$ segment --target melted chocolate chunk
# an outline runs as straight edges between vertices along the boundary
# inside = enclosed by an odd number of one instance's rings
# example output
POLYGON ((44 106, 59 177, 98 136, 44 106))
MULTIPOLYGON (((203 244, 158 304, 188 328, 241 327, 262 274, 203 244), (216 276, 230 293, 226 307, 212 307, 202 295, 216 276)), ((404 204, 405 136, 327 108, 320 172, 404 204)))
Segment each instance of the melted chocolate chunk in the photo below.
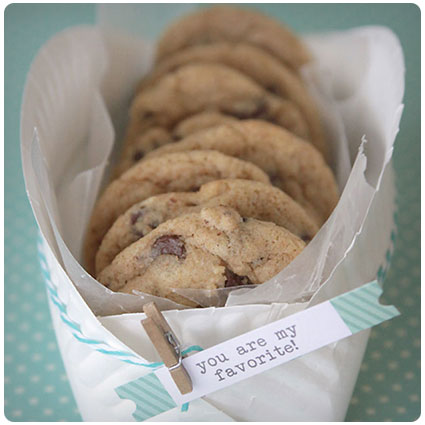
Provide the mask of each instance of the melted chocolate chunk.
POLYGON ((282 182, 280 177, 279 174, 270 173, 269 175, 270 181, 273 186, 280 186, 282 182))
POLYGON ((243 285, 252 284, 251 280, 246 276, 241 276, 236 274, 227 268, 225 268, 225 277, 226 275, 225 287, 230 287, 243 285))
POLYGON ((138 221, 138 219, 144 215, 146 211, 145 207, 142 207, 137 211, 131 214, 130 221, 132 226, 133 225, 138 221))
POLYGON ((151 253, 152 257, 154 258, 160 255, 174 255, 181 259, 186 259, 186 250, 184 242, 179 236, 175 235, 165 235, 160 237, 153 243, 151 253))
POLYGON ((139 150, 137 150, 133 155, 133 160, 134 162, 138 162, 140 160, 144 157, 144 152, 139 150))
POLYGON ((303 240, 303 241, 307 243, 311 241, 311 237, 307 235, 303 235, 299 237, 303 240))
POLYGON ((148 119, 154 117, 155 113, 152 111, 148 111, 150 110, 143 112, 142 115, 142 119, 148 119))
POLYGON ((276 95, 279 95, 279 88, 275 85, 272 84, 266 87, 267 92, 268 91, 276 95))
POLYGON ((160 224, 159 221, 156 220, 154 221, 150 223, 149 222, 149 226, 153 229, 157 228, 159 225, 160 224))

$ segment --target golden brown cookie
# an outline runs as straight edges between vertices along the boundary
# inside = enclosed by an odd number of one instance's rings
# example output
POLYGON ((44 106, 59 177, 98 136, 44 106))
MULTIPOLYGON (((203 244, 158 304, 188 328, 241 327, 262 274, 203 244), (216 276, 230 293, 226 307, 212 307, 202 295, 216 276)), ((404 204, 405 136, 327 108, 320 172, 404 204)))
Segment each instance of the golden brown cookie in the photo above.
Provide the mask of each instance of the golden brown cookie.
POLYGON ((305 245, 303 241, 284 228, 269 222, 264 222, 250 218, 243 218, 233 209, 226 207, 203 208, 200 212, 181 216, 163 223, 150 233, 129 246, 118 254, 110 265, 103 269, 97 277, 100 282, 113 291, 131 293, 135 290, 162 297, 166 297, 181 303, 193 305, 187 300, 172 289, 204 289, 209 290, 247 284, 260 284, 270 279, 283 269, 301 252, 305 245))
POLYGON ((176 143, 170 144, 151 152, 146 158, 152 159, 157 158, 166 153, 184 151, 189 151, 193 149, 211 149, 254 163, 269 175, 272 184, 282 189, 301 205, 316 221, 319 226, 323 224, 335 207, 339 198, 337 185, 331 170, 325 162, 322 156, 313 146, 281 128, 272 124, 257 120, 246 120, 215 127, 195 133, 176 143))
POLYGON ((272 18, 252 9, 246 9, 228 6, 216 6, 211 8, 199 10, 178 20, 167 29, 160 39, 157 49, 156 62, 160 63, 163 59, 178 51, 194 45, 203 45, 218 42, 242 42, 254 45, 270 53, 294 69, 298 69, 310 60, 310 54, 299 38, 286 27, 272 18))
MULTIPOLYGON (((127 146, 139 142, 139 137, 149 129, 155 127, 159 127, 171 130, 182 120, 204 111, 214 111, 240 119, 257 118, 270 121, 287 129, 302 138, 309 139, 308 127, 299 109, 293 102, 281 98, 268 92, 263 88, 241 72, 220 64, 189 64, 181 67, 175 71, 165 75, 154 84, 141 92, 135 98, 131 106, 130 119, 125 142, 127 146)), ((149 151, 149 146, 139 146, 139 150, 149 151)))
POLYGON ((132 205, 156 194, 180 191, 197 191, 202 184, 211 181, 226 178, 236 178, 261 181, 269 184, 269 179, 265 173, 253 164, 213 151, 191 151, 174 153, 150 160, 145 160, 140 162, 110 184, 103 193, 95 205, 87 231, 84 252, 85 264, 89 273, 94 273, 95 254, 104 236, 116 219, 132 205))
POLYGON ((325 139, 323 127, 315 103, 305 87, 301 79, 297 74, 266 51, 254 46, 242 43, 233 44, 223 42, 211 44, 191 46, 167 57, 146 77, 141 81, 138 91, 145 89, 156 82, 164 75, 177 69, 182 66, 193 63, 220 63, 241 72, 270 92, 295 103, 303 115, 308 126, 311 141, 327 159, 329 155, 325 139))
POLYGON ((224 206, 233 208, 243 217, 272 222, 285 228, 306 242, 310 241, 318 231, 318 227, 300 205, 278 188, 256 181, 233 179, 213 181, 202 185, 198 192, 191 192, 169 193, 153 196, 132 206, 116 220, 103 239, 96 256, 96 275, 108 265, 109 265, 118 253, 166 221, 181 215, 200 211, 203 207, 224 206))
POLYGON ((173 130, 168 130, 164 128, 156 127, 149 129, 138 137, 134 144, 126 145, 121 154, 121 158, 114 170, 113 179, 118 177, 124 172, 145 156, 145 153, 169 143, 177 141, 197 131, 211 127, 220 124, 228 123, 237 121, 237 118, 213 111, 206 111, 191 116, 179 122, 173 130))

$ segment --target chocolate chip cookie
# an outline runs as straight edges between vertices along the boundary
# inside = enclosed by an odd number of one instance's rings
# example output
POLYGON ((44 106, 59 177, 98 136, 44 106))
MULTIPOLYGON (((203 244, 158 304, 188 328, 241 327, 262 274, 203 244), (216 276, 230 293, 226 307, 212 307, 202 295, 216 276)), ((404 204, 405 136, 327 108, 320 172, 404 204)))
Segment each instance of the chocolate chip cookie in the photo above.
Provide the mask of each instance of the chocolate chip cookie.
POLYGON ((233 209, 226 207, 203 208, 200 212, 181 216, 163 223, 148 234, 129 246, 116 256, 112 263, 100 272, 97 279, 111 290, 132 294, 134 290, 172 299, 180 303, 192 305, 188 300, 174 291, 176 289, 212 289, 249 284, 261 284, 274 276, 286 266, 301 252, 305 245, 303 241, 284 228, 269 222, 264 222, 250 218, 243 218, 233 209))
POLYGON ((168 220, 184 214, 199 212, 203 207, 224 206, 233 208, 243 217, 272 222, 287 229, 306 242, 311 241, 319 228, 300 205, 278 188, 260 182, 236 179, 226 179, 213 181, 202 185, 198 192, 167 193, 151 197, 134 205, 130 208, 116 220, 103 239, 96 256, 96 275, 108 265, 109 265, 118 253, 168 220))
POLYGON ((167 144, 181 139, 197 131, 221 124, 237 121, 237 118, 213 111, 205 111, 187 118, 178 123, 176 127, 172 130, 168 130, 164 128, 156 127, 149 129, 138 137, 134 144, 129 144, 124 147, 120 160, 114 170, 113 178, 116 178, 137 162, 144 157, 145 153, 167 144))
POLYGON ((215 43, 213 44, 191 46, 164 58, 152 72, 141 81, 138 91, 145 89, 156 82, 164 75, 190 63, 220 63, 241 72, 270 92, 295 103, 299 108, 304 117, 308 127, 311 141, 327 159, 328 151, 320 118, 316 107, 312 98, 298 75, 267 52, 254 46, 246 44, 215 43))
MULTIPOLYGON (((258 118, 270 121, 282 126, 300 137, 309 139, 308 127, 298 107, 291 101, 283 99, 268 92, 254 81, 240 72, 221 64, 189 64, 181 67, 175 71, 165 75, 154 84, 138 94, 131 105, 130 118, 125 141, 126 145, 134 144, 142 134, 152 127, 159 127, 171 130, 182 120, 192 115, 208 110, 212 110, 241 119, 258 118)), ((138 150, 149 151, 149 146, 142 146, 138 145, 138 150)))
POLYGON ((294 69, 298 69, 310 60, 310 55, 303 43, 286 27, 279 22, 257 11, 226 6, 218 6, 199 10, 178 20, 167 29, 160 39, 157 49, 156 61, 159 63, 168 56, 187 47, 200 44, 204 45, 216 42, 243 42, 254 45, 272 54, 281 61, 294 69))
POLYGON ((96 252, 104 236, 118 216, 124 212, 132 205, 156 194, 179 191, 197 191, 202 184, 211 181, 226 178, 236 178, 260 181, 264 183, 270 183, 267 175, 255 165, 214 151, 192 151, 168 154, 161 157, 141 161, 109 185, 95 205, 88 228, 84 251, 86 268, 89 273, 93 273, 96 252))
POLYGON ((319 226, 323 224, 337 204, 338 198, 338 188, 331 170, 325 162, 321 154, 310 144, 298 138, 280 127, 258 120, 247 120, 218 126, 195 133, 179 142, 164 146, 148 154, 147 158, 157 158, 166 153, 182 151, 189 151, 193 149, 211 149, 254 163, 269 175, 272 184, 282 189, 306 209, 319 226))

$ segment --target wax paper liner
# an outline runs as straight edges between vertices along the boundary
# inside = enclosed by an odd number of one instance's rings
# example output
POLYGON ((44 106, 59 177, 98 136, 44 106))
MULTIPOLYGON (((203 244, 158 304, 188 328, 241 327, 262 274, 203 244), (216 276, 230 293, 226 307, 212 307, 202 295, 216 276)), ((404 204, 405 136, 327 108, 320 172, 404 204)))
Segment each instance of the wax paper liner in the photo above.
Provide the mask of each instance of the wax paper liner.
MULTIPOLYGON (((142 363, 158 360, 139 323, 142 314, 115 314, 138 311, 144 302, 154 299, 158 302, 181 340, 187 344, 212 345, 352 288, 374 278, 389 251, 392 241, 394 202, 392 171, 388 167, 402 109, 404 67, 401 49, 397 39, 388 29, 373 27, 338 33, 310 36, 306 38, 316 58, 314 65, 302 71, 321 108, 334 155, 334 169, 343 192, 337 208, 317 236, 293 263, 272 280, 254 289, 232 291, 224 308, 175 310, 176 305, 170 301, 153 297, 111 293, 84 272, 79 264, 82 235, 97 193, 107 178, 107 160, 113 150, 113 139, 119 140, 127 118, 123 111, 141 74, 150 68, 153 49, 147 41, 127 34, 118 28, 112 29, 103 8, 103 23, 108 21, 109 30, 92 27, 74 28, 58 35, 44 46, 37 56, 28 77, 22 111, 22 159, 28 194, 43 237, 40 247, 43 257, 55 326, 63 357, 80 410, 85 420, 132 420, 133 403, 119 398, 113 388, 148 372, 142 363), (347 52, 356 52, 356 61, 347 52), (348 178, 350 162, 354 165, 348 178)), ((208 420, 343 420, 368 336, 365 332, 192 403, 189 412, 180 413, 175 409, 156 418, 166 420, 194 420, 199 412, 209 412, 208 420)))

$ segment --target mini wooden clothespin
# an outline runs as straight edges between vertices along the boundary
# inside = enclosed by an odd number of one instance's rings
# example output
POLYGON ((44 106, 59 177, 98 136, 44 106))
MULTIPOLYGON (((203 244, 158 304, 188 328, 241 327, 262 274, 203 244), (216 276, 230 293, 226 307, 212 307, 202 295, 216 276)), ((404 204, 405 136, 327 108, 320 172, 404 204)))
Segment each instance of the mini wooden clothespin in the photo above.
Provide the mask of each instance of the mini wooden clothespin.
POLYGON ((191 392, 193 388, 191 380, 187 372, 182 365, 182 354, 180 348, 180 344, 164 317, 157 307, 154 302, 146 304, 143 308, 147 318, 141 321, 146 332, 171 375, 181 394, 186 394, 191 392))

